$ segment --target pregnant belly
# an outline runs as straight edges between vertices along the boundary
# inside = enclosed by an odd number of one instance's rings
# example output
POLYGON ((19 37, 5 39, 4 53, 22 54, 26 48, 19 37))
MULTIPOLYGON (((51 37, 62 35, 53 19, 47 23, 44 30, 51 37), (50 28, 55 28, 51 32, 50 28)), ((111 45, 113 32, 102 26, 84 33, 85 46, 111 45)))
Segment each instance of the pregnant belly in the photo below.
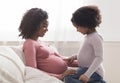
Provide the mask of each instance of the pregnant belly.
POLYGON ((51 56, 45 59, 39 60, 38 64, 38 68, 42 70, 50 73, 59 74, 63 73, 67 68, 67 65, 65 61, 64 60, 57 56, 51 55, 51 56))

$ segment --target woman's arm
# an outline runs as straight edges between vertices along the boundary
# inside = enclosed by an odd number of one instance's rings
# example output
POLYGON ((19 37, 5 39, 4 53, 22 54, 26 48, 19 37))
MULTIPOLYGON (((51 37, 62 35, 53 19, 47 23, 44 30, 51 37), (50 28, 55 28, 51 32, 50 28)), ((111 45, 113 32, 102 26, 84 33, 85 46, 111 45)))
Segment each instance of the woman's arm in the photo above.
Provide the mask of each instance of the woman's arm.
POLYGON ((23 53, 24 51, 26 65, 32 67, 37 68, 36 57, 36 49, 33 43, 29 42, 25 42, 27 43, 24 43, 23 48, 23 53))

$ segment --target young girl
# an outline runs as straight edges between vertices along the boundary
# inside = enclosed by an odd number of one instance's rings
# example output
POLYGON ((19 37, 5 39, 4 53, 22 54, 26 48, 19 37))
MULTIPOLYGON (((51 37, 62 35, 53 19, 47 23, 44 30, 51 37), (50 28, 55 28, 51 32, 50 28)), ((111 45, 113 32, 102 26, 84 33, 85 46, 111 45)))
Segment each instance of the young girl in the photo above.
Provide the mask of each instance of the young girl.
POLYGON ((72 23, 77 30, 79 32, 83 34, 84 35, 85 35, 84 39, 81 43, 81 45, 80 49, 78 53, 78 55, 70 57, 69 60, 71 62, 76 59, 78 60, 78 63, 79 67, 77 71, 77 74, 73 75, 69 75, 65 77, 65 83, 106 83, 103 80, 104 72, 103 65, 102 67, 103 57, 103 38, 97 33, 96 28, 97 27, 100 25, 101 21, 101 17, 100 12, 97 6, 93 6, 91 5, 89 6, 85 6, 78 9, 73 13, 71 21, 72 21, 72 23))
POLYGON ((45 72, 52 76, 59 78, 57 79, 62 79, 65 75, 75 73, 74 72, 75 71, 69 70, 67 70, 68 64, 61 55, 52 49, 51 49, 50 45, 44 42, 39 40, 38 42, 38 38, 40 37, 43 37, 48 30, 48 23, 47 18, 48 20, 48 16, 47 12, 39 8, 31 8, 31 9, 27 11, 24 15, 19 28, 20 34, 19 36, 22 36, 23 39, 25 39, 25 41, 23 45, 23 53, 24 51, 26 65, 34 68, 40 69, 40 70, 45 72), (72 71, 72 73, 70 72, 71 71, 72 71))

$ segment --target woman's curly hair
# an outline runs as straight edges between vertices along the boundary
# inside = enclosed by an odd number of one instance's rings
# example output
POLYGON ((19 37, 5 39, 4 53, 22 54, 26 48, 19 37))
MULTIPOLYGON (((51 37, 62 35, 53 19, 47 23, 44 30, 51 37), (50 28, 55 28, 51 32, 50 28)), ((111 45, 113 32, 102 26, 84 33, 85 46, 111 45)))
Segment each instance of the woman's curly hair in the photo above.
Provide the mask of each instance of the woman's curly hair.
POLYGON ((21 35, 23 39, 30 38, 39 30, 41 23, 47 19, 48 19, 48 15, 47 12, 42 10, 43 9, 37 8, 32 8, 26 12, 23 17, 21 21, 21 23, 19 27, 20 34, 19 35, 20 37, 21 35))

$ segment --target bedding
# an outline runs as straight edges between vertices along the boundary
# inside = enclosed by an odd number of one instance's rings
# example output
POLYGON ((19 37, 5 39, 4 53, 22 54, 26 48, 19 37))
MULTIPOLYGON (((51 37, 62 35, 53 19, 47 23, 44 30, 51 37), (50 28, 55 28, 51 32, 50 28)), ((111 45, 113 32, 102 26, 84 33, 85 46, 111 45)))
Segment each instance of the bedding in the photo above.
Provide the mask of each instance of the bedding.
POLYGON ((24 83, 24 78, 25 80, 24 75, 25 71, 23 70, 25 70, 25 66, 21 60, 15 53, 11 48, 4 46, 0 46, 0 83, 24 83))
POLYGON ((37 69, 25 66, 24 55, 22 51, 22 50, 21 46, 0 46, 0 83, 64 83, 58 79, 54 77, 50 76, 47 74, 37 69))
POLYGON ((30 67, 26 67, 25 70, 26 68, 26 73, 25 77, 26 79, 25 83, 64 83, 58 79, 54 77, 50 76, 47 74, 37 69, 30 67))
POLYGON ((24 53, 22 51, 22 45, 18 45, 20 46, 10 46, 11 49, 12 47, 12 49, 19 57, 23 62, 25 65, 24 53))

